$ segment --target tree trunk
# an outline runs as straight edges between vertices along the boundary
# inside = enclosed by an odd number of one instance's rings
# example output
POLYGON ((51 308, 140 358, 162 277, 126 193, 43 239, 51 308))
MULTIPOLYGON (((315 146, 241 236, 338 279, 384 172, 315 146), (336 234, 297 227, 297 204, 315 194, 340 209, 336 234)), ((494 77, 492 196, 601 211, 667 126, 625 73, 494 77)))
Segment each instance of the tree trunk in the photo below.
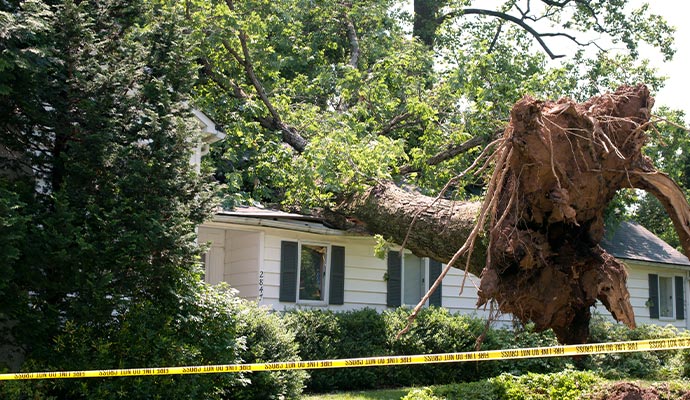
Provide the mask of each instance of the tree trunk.
POLYGON ((439 12, 446 2, 445 0, 415 0, 413 6, 414 10, 413 29, 413 36, 417 38, 430 49, 433 48, 437 30, 440 24, 439 12))
MULTIPOLYGON (((690 251, 690 208, 679 188, 668 177, 655 171, 650 161, 641 152, 654 100, 644 85, 633 87, 625 86, 613 93, 595 97, 581 104, 565 99, 554 102, 544 102, 526 97, 515 105, 501 145, 494 155, 495 171, 484 203, 466 203, 428 197, 401 189, 389 182, 380 183, 365 192, 346 199, 336 211, 356 223, 397 243, 402 243, 417 255, 448 262, 463 245, 476 224, 486 224, 486 237, 476 241, 468 271, 481 277, 479 305, 494 300, 501 312, 513 314, 523 322, 533 321, 540 330, 552 328, 561 342, 578 343, 587 341, 591 306, 599 299, 616 319, 631 327, 636 325, 626 286, 627 274, 624 265, 598 246, 604 235, 604 210, 619 189, 634 187, 649 191, 664 204, 678 232, 686 254, 690 251), (488 221, 477 221, 483 207, 491 212, 488 221)), ((457 263, 456 267, 464 269, 465 263, 457 263)))

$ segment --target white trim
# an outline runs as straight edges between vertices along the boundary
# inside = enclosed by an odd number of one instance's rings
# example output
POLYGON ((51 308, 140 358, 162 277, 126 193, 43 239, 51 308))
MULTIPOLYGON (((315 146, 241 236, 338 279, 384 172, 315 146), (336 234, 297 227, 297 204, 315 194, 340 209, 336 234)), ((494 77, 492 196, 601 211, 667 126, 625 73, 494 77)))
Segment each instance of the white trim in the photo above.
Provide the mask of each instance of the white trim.
POLYGON ((196 117, 203 126, 203 132, 207 135, 203 135, 202 139, 205 143, 209 144, 214 143, 223 139, 226 137, 226 134, 216 129, 216 125, 209 117, 199 110, 195 108, 191 109, 192 114, 196 117))
MULTIPOLYGON (((291 222, 276 220, 272 220, 257 218, 222 215, 216 214, 210 223, 217 223, 223 224, 227 223, 234 224, 252 226, 258 226, 282 229, 311 233, 335 236, 346 236, 344 231, 328 228, 324 226, 317 226, 312 224, 291 222)), ((204 223, 204 225, 208 225, 209 223, 204 223)))

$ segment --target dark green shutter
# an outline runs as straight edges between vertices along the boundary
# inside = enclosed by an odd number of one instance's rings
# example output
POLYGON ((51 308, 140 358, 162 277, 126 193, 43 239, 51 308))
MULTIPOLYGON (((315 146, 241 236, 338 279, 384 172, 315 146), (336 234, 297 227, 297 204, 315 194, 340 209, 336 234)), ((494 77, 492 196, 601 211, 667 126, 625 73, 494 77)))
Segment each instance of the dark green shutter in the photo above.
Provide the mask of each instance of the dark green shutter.
POLYGON ((387 257, 387 274, 388 278, 387 283, 387 306, 392 307, 399 307, 401 304, 401 259, 400 252, 396 251, 389 251, 387 257))
POLYGON ((675 291, 676 313, 676 320, 684 320, 684 281, 683 277, 677 276, 675 278, 675 291))
POLYGON ((345 248, 341 246, 331 246, 331 263, 329 289, 329 304, 336 305, 340 305, 344 304, 344 286, 345 264, 345 248))
MULTIPOLYGON (((441 273, 442 269, 442 264, 436 260, 430 259, 429 262, 429 289, 432 286, 441 273)), ((442 306, 442 284, 437 287, 437 288, 434 292, 429 299, 429 304, 435 306, 442 306)))
POLYGON ((296 300, 297 287, 298 255, 299 246, 297 242, 283 241, 281 243, 281 258, 280 277, 279 300, 282 302, 295 302, 296 300))
POLYGON ((654 274, 648 274, 649 286, 649 298, 648 303, 650 306, 650 318, 657 319, 659 318, 659 294, 658 279, 658 275, 654 274))

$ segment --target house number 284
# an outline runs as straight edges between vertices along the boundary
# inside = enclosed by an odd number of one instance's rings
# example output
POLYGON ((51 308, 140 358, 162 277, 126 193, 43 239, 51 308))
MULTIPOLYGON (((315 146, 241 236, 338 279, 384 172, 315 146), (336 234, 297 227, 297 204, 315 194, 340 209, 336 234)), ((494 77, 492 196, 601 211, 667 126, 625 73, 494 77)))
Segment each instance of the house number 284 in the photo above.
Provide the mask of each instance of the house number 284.
POLYGON ((264 292, 264 271, 260 271, 259 274, 259 301, 261 301, 263 300, 264 292))

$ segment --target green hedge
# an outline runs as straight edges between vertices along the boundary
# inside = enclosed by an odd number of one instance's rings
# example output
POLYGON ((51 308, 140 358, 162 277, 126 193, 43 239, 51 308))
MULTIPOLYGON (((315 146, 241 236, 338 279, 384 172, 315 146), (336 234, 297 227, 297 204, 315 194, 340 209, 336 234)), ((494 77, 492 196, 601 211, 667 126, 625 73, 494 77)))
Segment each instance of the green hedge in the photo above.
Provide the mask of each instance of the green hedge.
MULTIPOLYGON (((395 355, 425 354, 474 351, 479 337, 483 335, 482 350, 556 345, 554 333, 535 334, 529 327, 517 330, 497 329, 486 330, 484 320, 475 316, 452 314, 446 309, 431 307, 422 310, 409 332, 397 338, 398 333, 406 326, 410 310, 404 307, 380 313, 372 309, 366 309, 337 313, 327 310, 294 310, 285 314, 286 323, 295 333, 301 359, 306 360, 395 355)), ((307 385, 309 391, 316 392, 339 390, 366 389, 415 385, 425 385, 472 381, 495 376, 501 373, 550 372, 562 370, 567 365, 564 358, 551 358, 513 361, 502 361, 424 364, 418 365, 312 370, 307 385)))
POLYGON ((443 399, 504 400, 549 400, 553 399, 568 400, 582 399, 596 385, 603 381, 592 372, 565 370, 565 371, 549 374, 540 374, 530 373, 520 376, 516 376, 506 373, 490 379, 474 382, 435 387, 431 388, 427 387, 411 391, 403 400, 439 400, 443 399))
MULTIPOLYGON (((664 380, 688 376, 690 361, 688 350, 664 350, 641 352, 603 354, 585 356, 577 360, 576 364, 579 369, 592 370, 609 379, 634 378, 664 380)), ((590 324, 590 335, 589 342, 600 343, 623 341, 656 339, 689 336, 688 332, 680 330, 671 325, 663 326, 647 324, 639 326, 635 329, 630 329, 621 324, 612 322, 595 313, 590 324)))
MULTIPOLYGON (((160 313, 156 304, 151 302, 138 302, 114 318, 107 335, 95 335, 92 327, 66 322, 61 335, 55 338, 55 356, 50 363, 27 360, 21 370, 30 372, 45 371, 106 369, 113 368, 143 368, 159 366, 180 366, 285 361, 298 359, 297 348, 293 333, 286 327, 280 316, 237 297, 235 291, 226 286, 210 286, 199 284, 198 290, 180 299, 179 314, 170 316, 160 313)), ((9 381, 0 385, 0 398, 17 400, 40 399, 270 399, 297 398, 301 392, 307 375, 303 370, 267 373, 167 375, 130 377, 23 381, 9 381)))
MULTIPOLYGON (((381 312, 369 309, 336 313, 328 310, 293 310, 285 314, 286 323, 295 333, 295 339, 299 344, 299 355, 303 360, 328 359, 375 356, 442 353, 475 351, 478 338, 482 336, 481 350, 555 346, 558 342, 552 331, 535 333, 532 325, 485 330, 485 319, 469 315, 455 315, 442 308, 431 307, 422 310, 409 332, 397 339, 397 335, 405 326, 411 311, 405 307, 381 312)), ((677 351, 607 354, 576 357, 556 357, 474 362, 440 363, 416 365, 354 368, 310 371, 310 377, 307 382, 307 390, 314 392, 408 386, 421 386, 476 381, 505 374, 520 376, 530 373, 548 374, 571 369, 590 370, 604 377, 613 379, 630 378, 665 379, 681 377, 686 369, 690 374, 690 351, 677 351)), ((590 342, 607 342, 674 337, 683 334, 674 328, 651 325, 643 325, 634 330, 609 322, 600 316, 595 316, 592 321, 590 342)))

